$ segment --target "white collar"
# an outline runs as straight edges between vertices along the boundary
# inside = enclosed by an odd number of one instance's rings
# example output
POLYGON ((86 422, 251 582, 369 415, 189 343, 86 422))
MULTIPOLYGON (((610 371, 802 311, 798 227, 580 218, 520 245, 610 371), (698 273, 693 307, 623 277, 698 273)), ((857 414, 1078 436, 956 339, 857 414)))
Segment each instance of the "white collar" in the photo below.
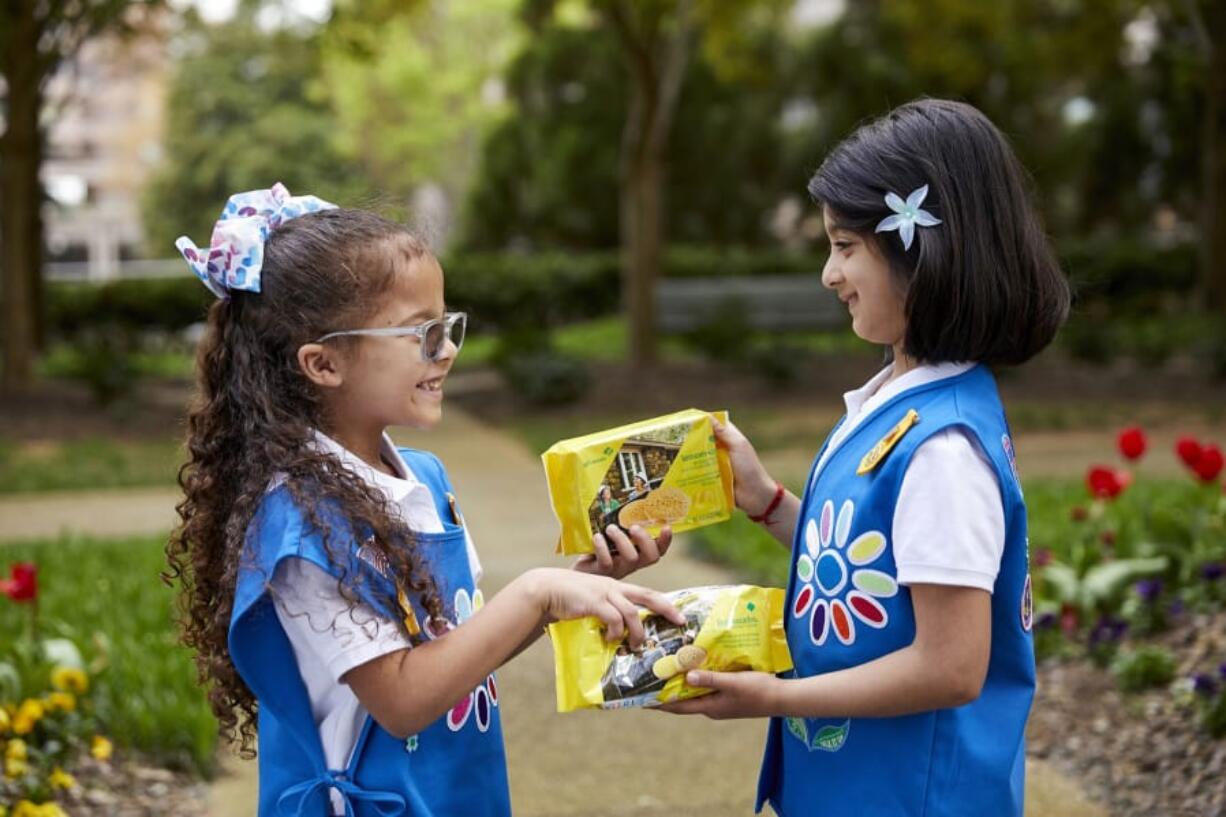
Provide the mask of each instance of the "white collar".
POLYGON ((373 467, 336 441, 319 430, 314 430, 314 442, 319 450, 336 456, 343 464, 368 483, 383 490, 392 502, 400 503, 408 494, 426 487, 416 477, 403 460, 390 437, 385 432, 381 436, 379 455, 397 472, 397 476, 391 476, 373 467))
POLYGON ((893 372, 894 364, 890 363, 867 382, 863 387, 843 394, 848 420, 852 421, 861 415, 866 416, 878 407, 903 391, 936 381, 965 373, 975 366, 975 362, 943 362, 934 364, 921 363, 892 381, 883 385, 893 372))

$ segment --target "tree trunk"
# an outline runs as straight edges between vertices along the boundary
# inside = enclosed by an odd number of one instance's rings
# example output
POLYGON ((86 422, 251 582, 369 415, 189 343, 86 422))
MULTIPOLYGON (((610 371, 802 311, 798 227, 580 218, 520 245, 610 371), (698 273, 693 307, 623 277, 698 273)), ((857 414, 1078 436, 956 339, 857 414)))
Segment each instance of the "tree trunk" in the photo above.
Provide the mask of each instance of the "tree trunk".
POLYGON ((1215 312, 1226 313, 1226 11, 1217 3, 1211 2, 1204 5, 1203 19, 1208 48, 1203 134, 1203 167, 1202 280, 1208 307, 1215 312))
POLYGON ((629 355, 634 369, 646 369, 656 362, 655 311, 655 282, 659 276, 665 233, 663 199, 667 146, 696 27, 692 13, 693 0, 680 0, 671 30, 661 34, 660 20, 635 22, 634 1, 612 4, 606 12, 621 40, 630 78, 629 108, 622 134, 619 175, 619 219, 624 307, 629 319, 629 355))
POLYGON ((7 130, 0 139, 0 296, 2 300, 0 328, 4 364, 0 388, 8 394, 30 386, 34 354, 37 344, 37 294, 41 287, 42 233, 39 170, 42 146, 38 121, 42 95, 37 52, 27 45, 33 41, 32 33, 22 31, 26 26, 33 31, 33 20, 18 14, 14 20, 13 43, 18 45, 7 54, 8 104, 7 130))
POLYGON ((622 241, 623 297, 629 320, 629 351, 631 364, 637 369, 650 367, 656 360, 655 327, 655 282, 659 276, 662 237, 661 208, 663 173, 662 157, 651 151, 645 151, 630 159, 622 173, 620 197, 620 214, 622 241))

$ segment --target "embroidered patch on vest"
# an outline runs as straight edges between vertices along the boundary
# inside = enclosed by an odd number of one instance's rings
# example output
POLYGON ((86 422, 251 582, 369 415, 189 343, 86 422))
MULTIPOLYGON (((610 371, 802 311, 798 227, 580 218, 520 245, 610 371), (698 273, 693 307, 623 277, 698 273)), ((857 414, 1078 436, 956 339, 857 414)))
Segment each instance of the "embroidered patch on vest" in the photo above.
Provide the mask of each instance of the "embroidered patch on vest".
POLYGON ((1016 456, 1010 436, 1007 434, 1002 434, 1001 443, 1012 472, 1015 479, 1020 483, 1020 479, 1017 468, 1016 461, 1016 456))
POLYGON ((856 639, 857 621, 871 629, 884 629, 889 621, 888 612, 878 599, 894 597, 899 591, 894 577, 883 571, 867 567, 885 552, 888 540, 882 532, 873 530, 862 533, 849 542, 856 505, 850 500, 844 500, 836 518, 832 501, 828 499, 822 505, 818 521, 810 517, 803 532, 804 546, 796 561, 796 594, 792 603, 792 615, 799 619, 809 615, 809 638, 815 646, 823 646, 831 634, 844 645, 852 645, 856 639))
POLYGON ((877 442, 861 460, 855 474, 860 475, 867 474, 877 467, 897 443, 920 419, 917 410, 909 409, 904 417, 883 437, 877 442))
POLYGON ((850 720, 845 720, 841 725, 832 725, 828 724, 816 729, 810 739, 807 719, 795 717, 787 717, 785 721, 786 728, 791 735, 801 741, 809 751, 820 750, 830 752, 835 752, 841 749, 846 742, 850 729, 850 720))
POLYGON ((1033 625, 1033 607, 1032 584, 1031 575, 1027 573, 1022 593, 1020 615, 1021 613, 1021 624, 1024 631, 1030 632, 1033 625))

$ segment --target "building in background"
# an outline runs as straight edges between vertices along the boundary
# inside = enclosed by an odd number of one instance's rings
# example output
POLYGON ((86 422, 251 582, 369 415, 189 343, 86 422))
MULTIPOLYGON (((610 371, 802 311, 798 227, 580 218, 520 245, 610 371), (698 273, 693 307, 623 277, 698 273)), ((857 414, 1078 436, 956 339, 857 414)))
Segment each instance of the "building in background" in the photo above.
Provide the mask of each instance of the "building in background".
POLYGON ((47 156, 40 172, 47 197, 44 207, 47 248, 46 274, 50 279, 105 280, 119 276, 121 262, 127 274, 140 267, 145 248, 139 208, 141 191, 160 158, 164 108, 170 68, 166 37, 148 34, 126 40, 109 37, 86 43, 75 61, 65 65, 49 84, 46 115, 49 119, 47 156))

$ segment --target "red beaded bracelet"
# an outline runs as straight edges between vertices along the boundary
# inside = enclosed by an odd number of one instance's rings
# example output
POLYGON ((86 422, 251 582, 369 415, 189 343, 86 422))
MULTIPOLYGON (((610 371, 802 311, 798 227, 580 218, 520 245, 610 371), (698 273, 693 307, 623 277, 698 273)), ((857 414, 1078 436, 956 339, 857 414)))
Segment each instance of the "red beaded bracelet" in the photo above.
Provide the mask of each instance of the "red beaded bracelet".
POLYGON ((785 494, 785 488, 780 482, 776 481, 776 490, 772 499, 764 511, 759 515, 749 515, 750 520, 757 523, 764 523, 769 524, 770 517, 782 501, 785 494))

